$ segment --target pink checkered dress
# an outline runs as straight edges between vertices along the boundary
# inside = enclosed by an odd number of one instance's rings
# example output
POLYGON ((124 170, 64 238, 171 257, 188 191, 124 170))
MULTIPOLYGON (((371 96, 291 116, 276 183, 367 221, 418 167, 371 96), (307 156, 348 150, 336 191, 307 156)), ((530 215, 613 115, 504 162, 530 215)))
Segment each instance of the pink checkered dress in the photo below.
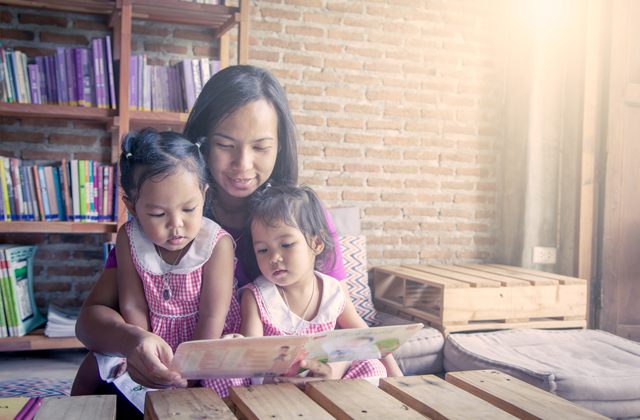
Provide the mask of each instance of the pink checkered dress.
MULTIPOLYGON (((320 308, 315 318, 309 321, 303 319, 291 312, 278 291, 276 286, 265 278, 261 276, 252 283, 246 286, 255 296, 263 326, 265 336, 284 335, 298 335, 311 334, 328 331, 335 329, 337 318, 343 313, 346 302, 346 296, 337 279, 316 271, 316 275, 322 282, 322 293, 320 308)), ((378 360, 366 360, 354 361, 349 369, 343 377, 347 379, 381 377, 387 377, 385 366, 378 360)))
MULTIPOLYGON (((126 231, 130 240, 132 260, 142 281, 149 310, 150 324, 154 333, 161 337, 175 350, 180 343, 192 339, 198 319, 198 310, 202 281, 202 266, 209 259, 216 244, 221 237, 228 234, 218 224, 204 217, 201 229, 190 248, 176 266, 169 265, 158 255, 153 244, 143 233, 138 222, 134 219, 126 223, 126 231), (168 301, 163 299, 163 278, 168 272, 171 297, 168 301)), ((234 284, 234 291, 224 328, 224 333, 238 332, 240 324, 240 310, 234 284)))

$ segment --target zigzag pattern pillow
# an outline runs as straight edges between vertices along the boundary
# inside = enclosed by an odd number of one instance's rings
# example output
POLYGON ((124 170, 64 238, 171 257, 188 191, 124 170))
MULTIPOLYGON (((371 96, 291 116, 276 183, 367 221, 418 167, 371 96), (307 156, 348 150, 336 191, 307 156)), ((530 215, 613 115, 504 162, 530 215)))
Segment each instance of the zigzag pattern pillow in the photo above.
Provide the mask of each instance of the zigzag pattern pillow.
POLYGON ((366 243, 366 239, 364 235, 341 235, 339 238, 346 275, 345 279, 350 296, 356 310, 369 326, 373 326, 378 325, 377 312, 373 304, 371 290, 369 286, 367 268, 366 243))

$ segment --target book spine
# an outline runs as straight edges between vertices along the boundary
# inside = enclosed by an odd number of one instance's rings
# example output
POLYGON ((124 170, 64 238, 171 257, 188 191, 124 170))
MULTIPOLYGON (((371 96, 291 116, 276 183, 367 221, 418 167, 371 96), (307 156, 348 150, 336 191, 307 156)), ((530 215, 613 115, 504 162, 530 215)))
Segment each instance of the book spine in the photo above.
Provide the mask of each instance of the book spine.
POLYGON ((33 220, 37 221, 41 220, 40 217, 41 217, 38 205, 38 200, 36 191, 34 183, 33 174, 31 166, 24 166, 24 176, 27 181, 29 192, 31 204, 31 208, 33 213, 33 220))
POLYGON ((44 166, 44 173, 47 190, 50 212, 50 220, 60 220, 59 210, 58 207, 54 180, 52 166, 44 166))
POLYGON ((67 80, 66 59, 66 55, 64 47, 57 47, 56 50, 55 61, 57 89, 58 93, 58 104, 63 105, 69 105, 70 100, 68 95, 67 80))
POLYGON ((3 219, 1 220, 7 221, 11 221, 11 209, 9 201, 8 185, 6 177, 5 158, 0 157, 0 185, 2 189, 1 194, 2 192, 3 210, 3 219))
POLYGON ((36 64, 28 64, 29 85, 31 97, 31 103, 36 104, 41 104, 40 96, 39 91, 40 93, 40 86, 38 68, 36 64))
POLYGON ((45 217, 45 221, 52 221, 52 215, 50 205, 49 193, 45 175, 44 167, 39 165, 38 164, 37 169, 39 178, 41 194, 44 211, 45 217))
POLYGON ((66 48, 65 51, 65 58, 67 78, 67 92, 69 100, 69 105, 74 106, 78 106, 77 83, 76 75, 75 56, 75 48, 66 48))
POLYGON ((89 56, 89 50, 85 48, 79 48, 79 57, 80 65, 78 66, 80 73, 78 80, 80 84, 78 88, 79 98, 79 105, 82 106, 88 107, 92 106, 92 99, 93 93, 91 71, 92 66, 90 65, 89 56))
POLYGON ((59 172, 61 176, 61 187, 65 210, 66 220, 71 221, 75 221, 73 214, 71 199, 69 177, 69 165, 66 159, 62 159, 59 169, 59 172))
POLYGON ((18 61, 20 68, 21 80, 25 103, 32 103, 29 78, 28 72, 27 61, 27 56, 22 52, 17 51, 19 60, 18 61))
POLYGON ((70 174, 72 202, 73 215, 72 220, 77 222, 81 221, 80 212, 80 206, 79 202, 80 192, 79 175, 78 170, 79 166, 78 160, 71 160, 69 165, 70 169, 70 174))
POLYGON ((196 58, 191 59, 192 65, 193 81, 195 90, 194 95, 194 103, 196 98, 197 98, 201 91, 202 87, 202 83, 200 67, 200 60, 196 58))
POLYGON ((11 163, 10 158, 3 158, 4 162, 6 184, 7 182, 8 199, 9 203, 11 220, 14 221, 18 220, 19 216, 17 212, 15 198, 14 190, 11 171, 11 163))
POLYGON ((61 187, 61 179, 58 167, 54 166, 51 169, 53 177, 53 184, 55 191, 56 204, 58 210, 59 220, 63 221, 67 221, 67 216, 65 211, 64 204, 61 187))
POLYGON ((0 272, 3 303, 4 303, 5 311, 6 324, 9 336, 18 336, 18 319, 12 286, 12 285, 8 270, 8 263, 6 258, 5 249, 10 245, 3 245, 0 249, 0 272))
POLYGON ((86 160, 78 160, 79 200, 79 208, 80 220, 84 222, 88 221, 87 214, 87 183, 86 164, 86 160))
POLYGON ((13 195, 15 203, 15 213, 16 215, 15 220, 24 220, 24 203, 22 195, 21 182, 19 175, 19 162, 17 158, 9 158, 10 172, 11 181, 13 190, 13 195))
POLYGON ((114 75, 112 54, 111 41, 110 37, 111 36, 107 35, 104 40, 106 53, 106 60, 108 76, 109 90, 111 109, 117 109, 117 99, 115 93, 114 75))
POLYGON ((47 82, 45 70, 45 57, 39 56, 35 58, 38 77, 39 99, 41 104, 49 104, 49 96, 47 88, 47 82))
POLYGON ((46 56, 45 59, 45 70, 48 90, 49 100, 51 104, 59 104, 58 91, 58 83, 56 77, 56 72, 57 72, 55 64, 55 56, 46 56))
POLYGON ((112 219, 110 219, 109 202, 110 191, 109 180, 109 166, 104 164, 101 168, 103 174, 102 177, 102 189, 103 187, 102 196, 102 203, 101 207, 102 213, 101 211, 103 221, 108 221, 112 219))
POLYGON ((137 56, 133 55, 129 57, 130 59, 129 92, 129 110, 137 110, 137 67, 138 63, 137 56))
POLYGON ((31 168, 32 175, 34 188, 38 205, 38 209, 40 216, 40 221, 47 221, 46 214, 44 207, 44 202, 42 194, 42 187, 40 183, 39 170, 38 165, 32 165, 31 168))
POLYGON ((30 221, 34 221, 34 213, 28 175, 28 168, 22 165, 21 164, 19 168, 18 168, 21 181, 22 194, 23 198, 24 210, 24 220, 30 221))
POLYGON ((91 40, 92 48, 93 65, 94 69, 93 73, 94 77, 96 104, 97 108, 107 108, 109 103, 105 99, 104 59, 102 53, 101 38, 95 38, 91 40))
POLYGON ((13 81, 11 73, 10 74, 5 48, 0 46, 0 57, 4 71, 5 98, 6 102, 10 103, 15 102, 15 97, 13 93, 13 81))

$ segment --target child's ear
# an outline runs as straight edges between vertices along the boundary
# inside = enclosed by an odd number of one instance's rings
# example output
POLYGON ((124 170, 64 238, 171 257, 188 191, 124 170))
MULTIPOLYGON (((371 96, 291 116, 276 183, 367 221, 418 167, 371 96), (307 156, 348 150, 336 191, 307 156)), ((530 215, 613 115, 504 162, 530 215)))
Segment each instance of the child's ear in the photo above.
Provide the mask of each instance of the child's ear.
POLYGON ((317 255, 321 254, 325 247, 325 245, 318 235, 314 235, 311 239, 311 247, 316 256, 317 255))
POLYGON ((123 201, 128 211, 131 215, 132 217, 136 217, 135 206, 131 200, 126 196, 123 196, 123 201))

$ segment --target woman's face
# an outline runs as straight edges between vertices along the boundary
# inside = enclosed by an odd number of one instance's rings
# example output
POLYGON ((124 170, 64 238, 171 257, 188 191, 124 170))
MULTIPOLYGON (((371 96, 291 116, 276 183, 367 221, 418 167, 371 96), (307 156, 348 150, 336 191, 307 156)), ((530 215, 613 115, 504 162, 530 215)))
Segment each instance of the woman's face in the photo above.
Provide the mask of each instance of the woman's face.
POLYGON ((278 121, 277 114, 273 106, 265 100, 261 99, 247 104, 241 107, 220 122, 210 137, 210 146, 208 160, 208 166, 218 188, 218 192, 223 200, 225 195, 237 198, 244 198, 249 196, 259 187, 269 179, 274 168, 278 151, 278 121))

